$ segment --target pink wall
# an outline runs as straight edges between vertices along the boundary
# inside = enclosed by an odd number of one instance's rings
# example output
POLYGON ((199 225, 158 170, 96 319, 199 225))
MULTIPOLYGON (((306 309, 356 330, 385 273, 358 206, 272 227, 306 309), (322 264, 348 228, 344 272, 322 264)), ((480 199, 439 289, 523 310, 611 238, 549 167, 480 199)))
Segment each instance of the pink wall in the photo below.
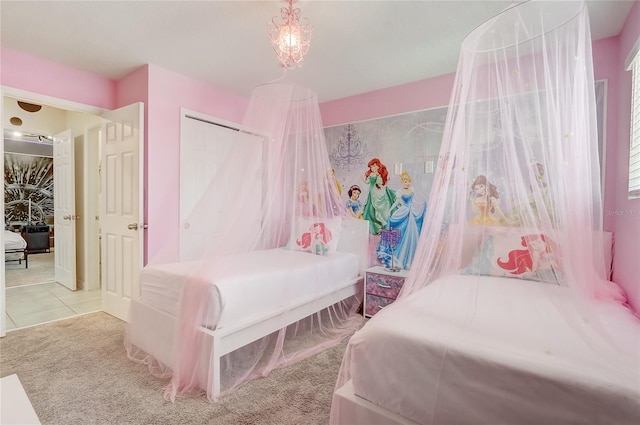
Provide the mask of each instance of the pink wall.
POLYGON ((179 220, 179 145, 180 131, 180 108, 182 107, 229 121, 240 123, 248 104, 248 99, 233 95, 173 72, 149 64, 148 69, 148 89, 146 137, 147 179, 147 198, 146 219, 149 226, 147 234, 147 260, 156 262, 163 258, 173 258, 177 252, 177 247, 179 220), (170 233, 169 229, 174 229, 175 233, 170 233))
POLYGON ((241 122, 249 100, 225 92, 202 83, 152 65, 147 65, 140 67, 118 81, 114 81, 9 49, 0 49, 0 81, 1 85, 108 110, 136 102, 143 102, 145 106, 145 220, 149 226, 146 236, 146 258, 156 258, 167 244, 166 239, 177 235, 168 234, 167 229, 177 229, 179 216, 179 201, 178 197, 179 171, 180 108, 183 107, 233 122, 241 122))
POLYGON ((179 172, 180 109, 185 108, 225 120, 240 123, 248 104, 248 99, 236 96, 171 71, 152 65, 145 65, 118 81, 117 94, 117 106, 124 106, 136 102, 145 102, 145 201, 145 223, 149 224, 145 237, 145 261, 159 262, 163 259, 173 259, 177 255, 179 216, 179 172))
POLYGON ((355 96, 322 103, 320 109, 324 126, 331 126, 345 123, 354 122, 443 106, 448 105, 454 81, 455 73, 434 78, 383 89, 355 96))
MULTIPOLYGON (((615 120, 618 115, 619 93, 619 74, 617 68, 617 61, 619 45, 619 37, 612 37, 593 42, 594 76, 596 80, 607 80, 607 98, 606 111, 607 121, 605 137, 606 148, 605 161, 605 189, 603 203, 605 208, 605 212, 610 210, 615 205, 616 171, 618 143, 618 129, 615 120)), ((615 219, 613 215, 605 213, 603 218, 605 231, 614 231, 615 219)))
POLYGON ((111 80, 33 56, 17 51, 5 48, 0 48, 0 83, 4 86, 15 88, 31 92, 105 109, 113 109, 115 102, 115 82, 111 80))
POLYGON ((612 210, 615 220, 614 231, 615 239, 613 280, 617 282, 627 290, 630 302, 636 311, 640 311, 640 264, 638 253, 640 246, 640 199, 628 200, 627 196, 628 184, 628 171, 630 132, 629 118, 631 106, 631 73, 624 70, 624 62, 640 35, 640 2, 636 1, 619 36, 619 43, 618 56, 615 61, 619 84, 619 92, 617 121, 611 121, 611 125, 617 127, 617 152, 613 153, 616 158, 615 174, 613 178, 615 182, 614 204, 612 210))

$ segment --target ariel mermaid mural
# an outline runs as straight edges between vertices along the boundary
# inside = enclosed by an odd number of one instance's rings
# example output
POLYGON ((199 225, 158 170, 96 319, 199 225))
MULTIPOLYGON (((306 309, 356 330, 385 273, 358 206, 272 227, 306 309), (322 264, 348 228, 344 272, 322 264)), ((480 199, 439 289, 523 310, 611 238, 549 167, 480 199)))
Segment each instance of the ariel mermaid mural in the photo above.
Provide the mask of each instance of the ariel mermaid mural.
POLYGON ((375 235, 380 234, 382 229, 387 228, 392 204, 394 203, 396 197, 395 192, 387 187, 389 176, 387 168, 378 158, 372 158, 367 165, 368 169, 364 175, 364 181, 368 183, 369 187, 369 191, 362 213, 362 218, 369 221, 370 233, 375 235))

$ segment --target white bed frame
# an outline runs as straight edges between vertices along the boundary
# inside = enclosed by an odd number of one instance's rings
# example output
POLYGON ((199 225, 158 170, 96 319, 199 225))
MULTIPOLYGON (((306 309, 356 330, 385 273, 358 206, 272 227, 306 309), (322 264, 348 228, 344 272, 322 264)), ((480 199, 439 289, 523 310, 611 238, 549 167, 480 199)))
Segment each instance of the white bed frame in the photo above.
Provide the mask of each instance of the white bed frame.
MULTIPOLYGON (((417 422, 384 408, 357 395, 354 390, 352 380, 348 380, 339 388, 334 391, 334 399, 339 399, 340 403, 339 423, 354 425, 420 425, 417 422)), ((612 270, 612 248, 613 234, 610 232, 603 232, 602 237, 604 246, 603 247, 606 274, 610 277, 612 270)), ((482 422, 479 418, 478 422, 482 422)))
POLYGON ((334 397, 340 398, 340 422, 345 424, 354 425, 419 425, 419 424, 405 417, 385 409, 355 394, 351 379, 334 392, 334 397))
MULTIPOLYGON (((320 294, 315 298, 296 305, 275 310, 256 320, 244 322, 214 330, 202 326, 199 330, 205 334, 205 350, 201 355, 209 357, 211 368, 200 372, 210 387, 208 392, 213 395, 214 400, 218 398, 221 392, 220 371, 220 361, 223 356, 237 349, 335 304, 356 294, 362 287, 363 271, 368 265, 368 221, 348 219, 345 223, 338 247, 339 251, 356 253, 360 258, 360 273, 358 277, 345 282, 339 288, 320 294)), ((132 300, 130 305, 129 326, 129 335, 130 343, 146 352, 165 365, 171 367, 173 363, 173 344, 175 316, 156 309, 138 300, 132 300)), ((201 362, 204 366, 209 362, 201 362)))
POLYGON ((26 270, 28 267, 28 251, 26 246, 23 248, 6 248, 6 242, 7 244, 6 236, 6 232, 11 232, 13 235, 13 231, 5 230, 5 245, 4 249, 5 255, 5 263, 10 262, 18 262, 19 265, 21 265, 24 259, 26 270), (11 254, 19 254, 16 256, 11 254))

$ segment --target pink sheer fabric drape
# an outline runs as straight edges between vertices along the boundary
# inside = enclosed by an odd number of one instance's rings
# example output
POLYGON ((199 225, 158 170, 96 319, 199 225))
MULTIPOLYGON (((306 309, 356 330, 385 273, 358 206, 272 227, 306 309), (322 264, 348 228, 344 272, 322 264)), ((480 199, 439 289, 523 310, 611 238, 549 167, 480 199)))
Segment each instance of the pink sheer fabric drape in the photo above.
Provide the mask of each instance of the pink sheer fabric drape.
MULTIPOLYGON (((173 367, 168 367, 136 347, 128 346, 129 357, 150 364, 150 371, 159 376, 172 376, 164 397, 174 402, 176 397, 205 393, 214 402, 210 369, 217 366, 210 363, 211 338, 201 330, 205 323, 217 322, 227 303, 243 301, 220 298, 220 305, 211 305, 209 292, 217 289, 216 282, 233 277, 237 271, 250 275, 260 259, 256 257, 239 263, 245 254, 277 249, 295 249, 298 242, 295 237, 300 221, 330 223, 347 218, 345 206, 340 199, 330 166, 316 94, 311 90, 294 84, 273 83, 259 86, 254 90, 237 139, 219 170, 192 212, 180 225, 191 222, 205 222, 213 209, 223 209, 224 223, 212 223, 209 228, 198 229, 200 244, 198 257, 185 259, 192 262, 190 272, 182 278, 182 289, 174 338, 173 367)), ((267 375, 273 369, 308 357, 336 344, 356 330, 363 320, 356 312, 362 296, 358 294, 255 341, 224 356, 219 365, 223 395, 254 378, 267 375)), ((285 288, 279 305, 272 307, 285 315, 291 306, 287 293, 296 291, 297 282, 285 269, 281 271, 280 284, 285 288)), ((308 284, 317 286, 322 293, 324 273, 318 273, 308 284)), ((334 241, 340 237, 340 225, 332 228, 334 241)), ((162 262, 179 261, 162 253, 162 262)), ((321 229, 327 243, 329 229, 321 229)), ((327 248, 315 239, 319 250, 327 248)), ((176 241, 166 243, 168 252, 176 241)), ((252 293, 241 294, 249 299, 252 293)))
MULTIPOLYGON (((509 8, 472 31, 463 41, 434 181, 422 230, 412 267, 396 302, 387 309, 395 311, 410 302, 411 297, 434 282, 463 275, 479 286, 485 276, 501 277, 515 285, 556 285, 569 289, 566 302, 551 302, 563 318, 602 359, 625 359, 614 367, 637 374, 640 321, 626 329, 611 329, 593 313, 595 304, 611 306, 611 315, 634 318, 622 288, 609 280, 605 265, 601 173, 598 151, 595 93, 588 11, 584 3, 577 1, 558 2, 530 1, 509 8), (586 328, 599 330, 587 335, 586 328)), ((340 389, 352 379, 353 351, 362 347, 348 345, 335 388, 340 389)), ((473 297, 459 301, 452 309, 468 306, 465 326, 473 323, 475 306, 473 297)), ((331 423, 337 424, 344 406, 342 397, 334 396, 331 423)), ((388 314, 373 318, 372 322, 392 317, 388 314)), ((430 302, 439 307, 437 291, 430 302)))
MULTIPOLYGON (((524 246, 539 239, 551 275, 544 278, 535 275, 536 270, 510 269, 511 276, 539 280, 552 280, 557 284, 568 286, 584 296, 625 304, 626 298, 621 288, 606 279, 602 235, 602 198, 596 124, 595 95, 589 25, 586 7, 579 2, 531 2, 508 10, 479 27, 466 37, 462 47, 435 179, 440 183, 434 185, 415 263, 400 296, 409 295, 443 275, 457 273, 469 264, 464 251, 472 241, 474 248, 485 246, 489 237, 496 243, 495 232, 516 229, 525 237, 522 254, 530 263, 538 253, 524 246)), ((468 274, 486 274, 481 265, 466 269, 468 274)))

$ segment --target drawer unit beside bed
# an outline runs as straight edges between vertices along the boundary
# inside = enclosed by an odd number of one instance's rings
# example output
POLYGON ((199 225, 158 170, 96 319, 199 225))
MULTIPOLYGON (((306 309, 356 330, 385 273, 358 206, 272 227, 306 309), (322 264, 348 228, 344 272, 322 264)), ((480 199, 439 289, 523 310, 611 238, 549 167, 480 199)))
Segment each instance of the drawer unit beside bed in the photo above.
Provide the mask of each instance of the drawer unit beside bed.
POLYGON ((396 272, 392 272, 381 266, 376 266, 370 268, 365 271, 365 296, 363 313, 365 317, 370 317, 374 315, 381 309, 395 301, 403 285, 408 273, 407 269, 396 272))

